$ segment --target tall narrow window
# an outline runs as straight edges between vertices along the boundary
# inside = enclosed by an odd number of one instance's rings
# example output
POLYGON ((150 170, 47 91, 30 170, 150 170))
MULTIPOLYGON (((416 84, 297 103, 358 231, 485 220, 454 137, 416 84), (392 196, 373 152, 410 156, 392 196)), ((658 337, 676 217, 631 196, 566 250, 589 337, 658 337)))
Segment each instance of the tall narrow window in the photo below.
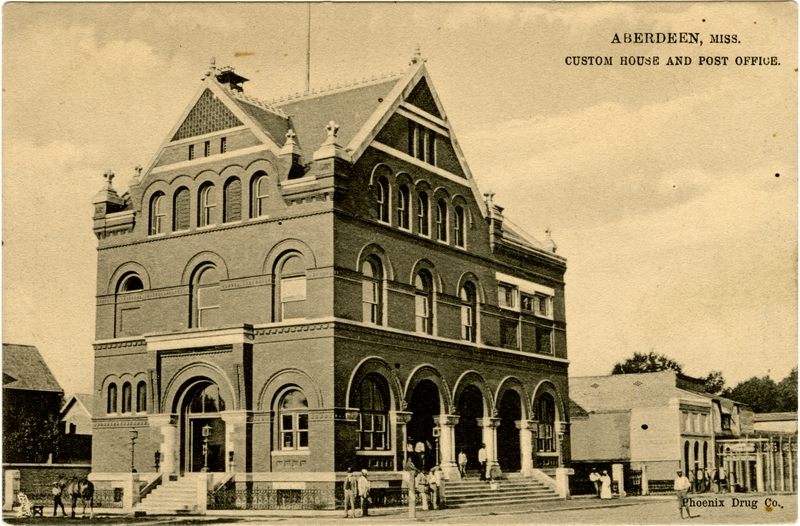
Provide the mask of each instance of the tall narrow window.
POLYGON ((280 267, 279 289, 280 299, 280 319, 283 320, 305 317, 306 284, 306 270, 303 258, 298 254, 292 254, 283 261, 280 267))
POLYGON ((281 398, 278 409, 279 417, 280 450, 303 450, 308 449, 309 445, 308 438, 308 405, 307 400, 301 391, 294 389, 289 391, 281 398))
POLYGON ((192 144, 191 143, 188 147, 188 158, 189 160, 193 160, 195 157, 195 146, 192 144))
POLYGON ((410 196, 408 187, 405 184, 398 187, 397 212, 397 224, 399 228, 409 230, 410 200, 410 196))
POLYGON ((205 141, 204 144, 204 156, 206 157, 210 156, 211 152, 210 141, 205 141))
POLYGON ((227 138, 223 136, 220 140, 220 153, 226 153, 227 151, 227 138))
POLYGON ((377 259, 371 258, 364 261, 361 268, 362 276, 362 307, 363 321, 376 324, 382 324, 382 269, 380 263, 377 259))
POLYGON ((456 246, 463 248, 465 248, 465 215, 464 208, 460 206, 456 206, 454 210, 454 241, 456 246))
POLYGON ((150 205, 150 218, 149 231, 150 235, 155 235, 164 233, 165 229, 165 219, 166 213, 165 209, 164 196, 163 192, 158 192, 151 198, 150 205))
POLYGON ((502 307, 512 308, 516 308, 516 300, 517 288, 511 285, 500 283, 498 286, 498 305, 502 307))
POLYGON ((179 231, 188 230, 190 227, 190 193, 189 189, 185 187, 181 187, 175 192, 173 200, 173 231, 179 231))
POLYGON ((378 220, 385 223, 389 223, 389 187, 388 183, 384 177, 381 177, 376 180, 375 188, 376 196, 376 211, 378 220))
POLYGON ((551 395, 544 393, 540 397, 537 403, 538 430, 537 435, 537 451, 542 452, 556 452, 555 435, 555 406, 554 401, 551 395))
POLYGON ((226 182, 224 189, 223 202, 223 222, 231 222, 241 220, 241 181, 237 178, 233 178, 226 182))
POLYGON ((132 410, 132 390, 130 382, 125 382, 122 387, 122 404, 121 413, 130 413, 132 410))
POLYGON ((267 175, 260 172, 252 179, 251 192, 251 218, 265 216, 267 212, 268 185, 269 181, 267 175))
POLYGON ((207 184, 201 188, 199 196, 199 203, 198 212, 199 216, 198 221, 198 226, 202 227, 212 225, 214 217, 213 216, 216 205, 215 189, 213 185, 207 184))
POLYGON ((437 201, 436 214, 436 231, 437 239, 440 241, 446 242, 448 238, 448 214, 446 202, 442 199, 437 201))
POLYGON ((107 413, 110 414, 118 412, 117 390, 117 386, 115 383, 111 383, 108 387, 107 392, 107 413))
POLYGON ((428 197, 425 192, 420 192, 417 201, 417 231, 420 235, 429 236, 429 226, 430 222, 429 213, 429 206, 428 197))
POLYGON ((385 450, 389 448, 389 441, 387 436, 388 410, 388 387, 384 379, 376 375, 367 376, 362 382, 360 387, 359 440, 359 449, 366 450, 385 450))
POLYGON ((433 322, 432 310, 433 304, 433 291, 431 274, 426 270, 420 270, 415 279, 415 307, 416 329, 417 332, 432 334, 433 322))
POLYGON ((147 412, 147 407, 146 384, 144 381, 140 381, 137 385, 136 394, 136 412, 147 412))
POLYGON ((218 274, 218 270, 213 265, 208 265, 199 270, 195 278, 193 286, 194 313, 195 313, 193 327, 207 327, 218 326, 220 323, 220 285, 218 274))
POLYGON ((460 292, 461 306, 462 339, 472 342, 476 340, 476 290, 474 284, 470 282, 466 282, 462 287, 460 292))

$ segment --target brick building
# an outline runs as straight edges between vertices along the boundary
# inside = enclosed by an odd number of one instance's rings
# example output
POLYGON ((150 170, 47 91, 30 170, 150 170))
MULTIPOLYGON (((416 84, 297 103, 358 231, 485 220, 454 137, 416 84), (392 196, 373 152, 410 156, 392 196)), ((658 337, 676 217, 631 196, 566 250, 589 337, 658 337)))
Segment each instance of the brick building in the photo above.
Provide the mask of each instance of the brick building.
POLYGON ((455 474, 457 450, 464 449, 474 465, 481 442, 486 443, 495 472, 549 475, 569 462, 564 285, 565 263, 548 234, 542 243, 513 228, 491 197, 480 195, 423 61, 417 55, 403 74, 269 103, 245 95, 244 78, 230 68, 211 67, 191 101, 147 167, 139 170, 128 191, 121 195, 113 189, 111 172, 93 202, 98 251, 93 475, 129 471, 131 429, 136 431, 133 465, 141 473, 154 471, 154 452, 160 452, 160 472, 183 475, 202 470, 250 475, 250 479, 303 486, 330 482, 348 467, 369 468, 377 479, 395 477, 402 468, 409 441, 431 444, 427 463, 439 460, 448 476, 455 474))

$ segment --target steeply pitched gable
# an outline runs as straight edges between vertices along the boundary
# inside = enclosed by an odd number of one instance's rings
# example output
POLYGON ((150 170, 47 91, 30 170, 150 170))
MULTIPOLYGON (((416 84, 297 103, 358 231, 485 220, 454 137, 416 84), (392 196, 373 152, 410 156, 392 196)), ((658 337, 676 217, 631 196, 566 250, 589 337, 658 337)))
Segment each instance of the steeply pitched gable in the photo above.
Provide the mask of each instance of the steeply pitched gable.
POLYGON ((210 89, 205 89, 176 132, 170 140, 175 141, 243 125, 241 121, 227 108, 223 102, 212 93, 210 89))
POLYGON ((28 345, 7 344, 3 343, 3 363, 4 389, 28 390, 54 392, 64 392, 53 375, 36 347, 28 345))

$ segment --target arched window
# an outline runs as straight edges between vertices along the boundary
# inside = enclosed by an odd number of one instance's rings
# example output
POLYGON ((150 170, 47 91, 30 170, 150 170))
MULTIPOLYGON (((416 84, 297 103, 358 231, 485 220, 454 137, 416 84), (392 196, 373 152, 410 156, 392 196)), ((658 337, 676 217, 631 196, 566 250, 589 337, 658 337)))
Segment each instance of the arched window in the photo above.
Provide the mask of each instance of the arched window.
POLYGON ((197 272, 194 279, 192 288, 193 304, 193 327, 207 327, 218 326, 220 323, 220 286, 218 272, 217 268, 212 265, 206 265, 197 272))
POLYGON ((190 229, 190 193, 188 188, 182 187, 175 192, 173 200, 173 231, 182 231, 190 229))
POLYGON ((476 292, 475 285, 471 282, 465 282, 460 291, 461 311, 462 339, 475 343, 476 337, 476 292))
POLYGON ((115 383, 111 383, 107 389, 107 413, 110 414, 118 412, 117 387, 115 383))
POLYGON ((299 390, 295 389, 291 389, 281 397, 278 408, 279 434, 280 435, 279 444, 281 450, 303 450, 308 449, 308 404, 305 395, 299 390))
POLYGON ((268 176, 262 172, 258 172, 252 179, 251 188, 251 217, 254 218, 266 215, 267 207, 267 200, 269 196, 268 191, 268 176))
POLYGON ((188 406, 188 412, 193 414, 202 413, 217 413, 225 410, 225 404, 224 400, 220 395, 218 386, 215 384, 210 384, 198 391, 197 391, 188 406))
POLYGON ((433 328, 433 295, 432 278, 430 272, 424 269, 419 271, 415 278, 415 305, 416 331, 423 333, 432 334, 433 328))
POLYGON ((553 398, 550 394, 544 393, 539 398, 537 405, 538 428, 537 437, 537 451, 542 452, 556 452, 555 433, 555 404, 553 398))
POLYGON ((446 242, 448 238, 448 215, 447 204, 443 199, 439 199, 437 203, 436 212, 436 235, 438 240, 446 242))
POLYGON ((366 377, 362 382, 360 387, 359 416, 359 449, 368 450, 385 450, 389 448, 389 441, 387 436, 388 410, 388 388, 385 381, 382 377, 372 375, 366 377))
POLYGON ((363 321, 376 324, 382 324, 383 315, 382 294, 382 283, 383 275, 380 261, 373 257, 364 261, 361 268, 362 278, 362 307, 363 321))
POLYGON ((460 206, 456 206, 454 210, 454 241, 456 246, 463 248, 465 248, 465 213, 464 208, 460 206))
POLYGON ((241 181, 237 178, 232 178, 226 182, 223 194, 223 222, 228 223, 226 222, 241 221, 241 181))
POLYGON ((384 177, 379 177, 376 181, 375 187, 376 197, 376 208, 378 220, 385 223, 389 223, 389 187, 388 183, 384 177))
POLYGON ((198 215, 198 226, 201 227, 212 225, 214 218, 214 210, 216 207, 216 202, 215 189, 213 185, 208 184, 200 188, 199 198, 198 215))
POLYGON ((143 283, 138 275, 134 273, 131 273, 126 275, 121 279, 117 288, 117 293, 123 293, 140 291, 144 289, 143 283))
POLYGON ((122 387, 122 404, 121 413, 130 413, 132 410, 132 388, 130 382, 125 382, 122 387))
POLYGON ((426 192, 419 192, 417 200, 417 231, 420 235, 429 236, 429 225, 430 221, 429 212, 429 204, 426 192))
POLYGON ((136 392, 136 412, 147 412, 147 403, 146 384, 144 381, 140 381, 137 385, 136 392))
POLYGON ((405 185, 401 185, 398 189, 397 204, 397 226, 402 229, 408 230, 410 228, 409 224, 410 208, 409 188, 405 185))
POLYGON ((300 254, 294 253, 284 259, 280 265, 278 285, 280 302, 280 319, 283 320, 305 317, 306 284, 306 270, 304 261, 300 254))
POLYGON ((155 235, 165 233, 165 219, 166 213, 165 209, 164 196, 163 192, 158 192, 151 198, 150 205, 150 212, 149 231, 150 235, 155 235))

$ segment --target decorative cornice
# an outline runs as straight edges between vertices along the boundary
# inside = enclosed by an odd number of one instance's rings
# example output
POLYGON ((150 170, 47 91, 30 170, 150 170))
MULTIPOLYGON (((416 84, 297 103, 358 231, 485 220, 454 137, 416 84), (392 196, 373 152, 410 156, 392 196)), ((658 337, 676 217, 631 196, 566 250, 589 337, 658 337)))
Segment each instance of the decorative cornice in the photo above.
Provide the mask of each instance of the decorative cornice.
POLYGON ((145 339, 140 337, 133 339, 121 339, 100 341, 96 341, 93 346, 95 350, 104 350, 137 347, 142 347, 146 345, 145 339))
POLYGON ((264 286, 268 286, 272 284, 273 280, 271 275, 263 275, 261 276, 256 276, 243 278, 239 278, 227 280, 221 282, 221 290, 230 290, 253 287, 264 286))
POLYGON ((93 429, 116 428, 148 427, 148 419, 147 415, 142 417, 98 417, 92 419, 93 425, 93 429))
POLYGON ((252 343, 253 337, 253 331, 251 326, 246 325, 235 327, 216 329, 194 330, 168 334, 145 336, 148 351, 180 350, 189 348, 212 347, 239 344, 252 343))
POLYGON ((97 295, 97 305, 107 305, 116 303, 120 304, 156 299, 179 296, 187 296, 189 293, 189 287, 185 285, 167 287, 120 294, 97 295))
POLYGON ((333 322, 313 323, 304 323, 300 322, 297 324, 268 327, 260 327, 254 328, 253 333, 256 336, 260 336, 291 333, 302 332, 309 332, 333 328, 333 322))

